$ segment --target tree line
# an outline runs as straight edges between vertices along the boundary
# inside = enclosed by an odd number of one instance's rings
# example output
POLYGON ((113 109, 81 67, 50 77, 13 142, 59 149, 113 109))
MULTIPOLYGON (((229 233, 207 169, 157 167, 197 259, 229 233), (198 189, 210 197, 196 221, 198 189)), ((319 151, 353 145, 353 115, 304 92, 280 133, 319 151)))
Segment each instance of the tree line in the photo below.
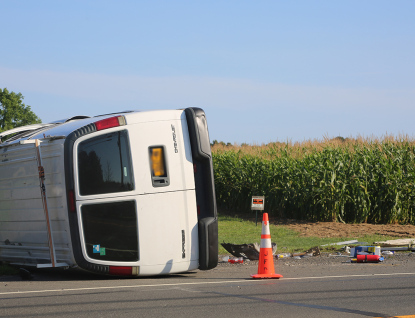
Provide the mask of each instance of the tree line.
POLYGON ((31 106, 27 105, 23 103, 24 96, 20 93, 16 93, 5 88, 4 89, 0 88, 0 132, 6 131, 18 127, 33 124, 41 123, 41 119, 31 110, 31 106))

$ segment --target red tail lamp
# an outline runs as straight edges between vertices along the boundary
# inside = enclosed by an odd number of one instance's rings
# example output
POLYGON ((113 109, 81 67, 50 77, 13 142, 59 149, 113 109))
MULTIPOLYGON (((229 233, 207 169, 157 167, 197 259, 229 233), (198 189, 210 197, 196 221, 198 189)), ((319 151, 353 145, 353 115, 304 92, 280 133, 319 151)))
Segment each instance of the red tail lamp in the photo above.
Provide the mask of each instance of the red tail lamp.
POLYGON ((137 276, 139 273, 139 267, 125 266, 109 266, 109 273, 110 275, 123 276, 137 276))
POLYGON ((97 131, 98 131, 115 127, 120 126, 122 126, 126 124, 124 116, 114 116, 116 117, 112 117, 101 120, 94 123, 96 127, 97 131))

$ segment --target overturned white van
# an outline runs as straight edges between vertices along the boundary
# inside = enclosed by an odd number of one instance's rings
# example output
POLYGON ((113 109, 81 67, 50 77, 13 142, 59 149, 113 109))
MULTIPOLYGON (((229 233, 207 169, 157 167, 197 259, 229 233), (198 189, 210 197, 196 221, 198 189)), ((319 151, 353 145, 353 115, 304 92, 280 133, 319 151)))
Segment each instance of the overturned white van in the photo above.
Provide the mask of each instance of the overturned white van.
POLYGON ((27 266, 77 268, 101 274, 139 276, 175 273, 198 269, 207 270, 216 267, 218 260, 217 216, 211 154, 205 111, 197 108, 188 108, 183 110, 170 110, 120 113, 93 117, 79 116, 48 124, 31 125, 0 133, 0 138, 5 139, 0 144, 0 261, 27 266))

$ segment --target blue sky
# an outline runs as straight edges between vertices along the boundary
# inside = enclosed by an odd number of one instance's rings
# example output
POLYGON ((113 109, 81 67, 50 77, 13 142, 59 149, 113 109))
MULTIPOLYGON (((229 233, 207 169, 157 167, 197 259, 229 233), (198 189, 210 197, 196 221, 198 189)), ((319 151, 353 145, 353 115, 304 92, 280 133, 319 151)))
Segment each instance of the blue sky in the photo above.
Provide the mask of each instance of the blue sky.
POLYGON ((193 106, 203 108, 207 114, 211 139, 234 143, 267 143, 273 141, 301 141, 337 137, 375 136, 381 137, 387 134, 415 136, 415 1, 257 1, 139 1, 76 1, 23 1, 1 0, 0 87, 24 94, 26 103, 45 122, 83 114, 92 116, 104 113, 127 110, 174 109, 193 106))

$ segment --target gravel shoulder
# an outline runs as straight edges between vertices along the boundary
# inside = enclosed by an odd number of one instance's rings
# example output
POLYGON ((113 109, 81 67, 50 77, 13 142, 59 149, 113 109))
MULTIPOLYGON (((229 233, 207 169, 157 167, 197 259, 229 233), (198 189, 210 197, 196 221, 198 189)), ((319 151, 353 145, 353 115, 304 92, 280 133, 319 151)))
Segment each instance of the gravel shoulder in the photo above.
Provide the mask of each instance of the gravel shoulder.
MULTIPOLYGON (((395 252, 394 255, 388 256, 384 256, 384 261, 377 263, 352 263, 351 260, 353 258, 345 255, 336 255, 336 253, 323 253, 319 256, 302 257, 298 259, 291 257, 275 259, 274 262, 276 272, 281 271, 285 273, 291 273, 298 270, 311 272, 329 272, 333 273, 345 270, 354 273, 358 273, 363 270, 367 270, 375 272, 382 270, 388 269, 400 272, 415 271, 415 252, 395 252)), ((245 260, 243 264, 230 264, 232 263, 222 261, 222 255, 217 268, 222 268, 237 267, 242 268, 246 267, 251 268, 255 268, 254 271, 258 266, 258 261, 253 261, 245 260)))

